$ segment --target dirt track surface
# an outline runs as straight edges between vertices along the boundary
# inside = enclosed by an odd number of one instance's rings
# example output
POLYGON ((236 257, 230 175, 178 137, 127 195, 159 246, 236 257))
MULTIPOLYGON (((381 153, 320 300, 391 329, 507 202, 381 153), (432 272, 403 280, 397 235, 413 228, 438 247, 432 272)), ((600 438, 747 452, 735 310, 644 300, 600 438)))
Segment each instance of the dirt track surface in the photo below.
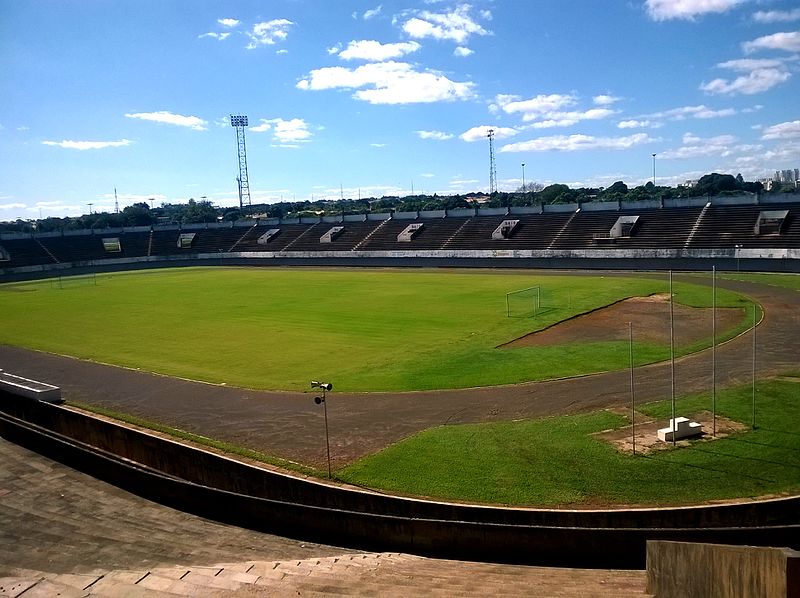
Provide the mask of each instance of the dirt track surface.
MULTIPOLYGON (((209 437, 213 437, 295 461, 322 466, 325 462, 323 410, 313 402, 314 394, 255 391, 187 381, 0 345, 0 369, 60 386, 67 400, 80 401, 125 412, 209 437)), ((496 387, 408 393, 330 393, 328 407, 332 460, 337 468, 422 430, 438 425, 520 419, 590 410, 628 403, 630 394, 630 373, 626 370, 567 379, 496 387)), ((718 286, 745 293, 762 304, 766 314, 757 329, 757 375, 763 378, 800 365, 800 291, 749 283, 718 280, 718 286)), ((750 382, 752 369, 752 335, 746 334, 717 347, 717 388, 750 382)), ((676 360, 676 396, 711 389, 711 350, 676 360)), ((635 376, 637 402, 664 399, 670 397, 670 362, 637 368, 635 376)), ((703 285, 704 280, 692 277, 686 280, 703 285)))

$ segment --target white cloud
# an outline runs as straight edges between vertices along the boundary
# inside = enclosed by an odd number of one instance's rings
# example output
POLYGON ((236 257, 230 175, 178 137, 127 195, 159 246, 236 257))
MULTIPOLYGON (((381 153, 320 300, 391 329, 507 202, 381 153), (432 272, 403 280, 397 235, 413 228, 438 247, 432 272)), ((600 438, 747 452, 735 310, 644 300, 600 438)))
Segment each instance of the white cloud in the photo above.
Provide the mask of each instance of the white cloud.
POLYGON ((696 17, 711 13, 724 13, 747 1, 745 0, 646 0, 645 5, 647 12, 651 19, 658 21, 677 19, 694 20, 696 17))
POLYGON ((602 94, 593 97, 593 101, 596 105, 605 106, 610 105, 617 102, 621 100, 622 98, 607 94, 602 94))
POLYGON ((616 126, 621 129, 642 128, 651 127, 651 121, 647 120, 638 120, 633 119, 629 120, 625 120, 621 121, 616 126))
POLYGON ((230 18, 223 18, 216 21, 224 27, 233 28, 239 25, 240 21, 236 19, 230 18))
POLYGON ((378 5, 376 8, 367 10, 364 12, 362 16, 364 20, 369 20, 377 16, 381 13, 382 9, 382 5, 378 5))
POLYGON ((758 59, 742 58, 719 63, 715 66, 722 68, 743 72, 748 72, 760 69, 775 68, 782 68, 785 64, 783 60, 777 59, 758 59))
MULTIPOLYGON (((736 114, 736 109, 728 108, 714 110, 705 105, 697 105, 695 106, 684 106, 639 116, 638 119, 649 120, 662 119, 672 121, 683 121, 688 118, 705 119, 729 116, 736 114)), ((652 126, 660 126, 655 123, 652 126)))
MULTIPOLYGON (((420 11, 416 16, 405 21, 402 27, 404 32, 413 38, 420 39, 430 37, 440 40, 450 40, 462 45, 473 35, 485 36, 490 33, 479 24, 470 16, 471 6, 467 4, 461 4, 450 12, 438 13, 427 11, 420 11)), ((487 20, 491 18, 491 13, 483 11, 480 16, 487 20)))
POLYGON ((605 108, 595 108, 584 111, 553 112, 545 114, 546 118, 542 120, 532 123, 531 127, 539 129, 571 126, 585 120, 600 120, 617 113, 617 111, 605 108))
POLYGON ((27 208, 27 204, 21 203, 8 203, 6 204, 0 204, 0 210, 21 209, 27 208))
POLYGON ((481 126, 473 127, 460 135, 460 137, 463 141, 472 142, 486 139, 490 129, 494 131, 494 138, 498 140, 515 136, 520 132, 516 129, 507 127, 502 127, 487 125, 483 125, 481 126))
POLYGON ((125 139, 117 141, 80 141, 64 140, 59 142, 53 141, 43 141, 42 144, 50 146, 55 146, 68 149, 84 150, 101 149, 112 147, 122 147, 130 145, 132 141, 125 139))
POLYGON ((578 98, 571 94, 551 94, 547 95, 541 94, 526 100, 520 100, 517 96, 505 95, 498 95, 495 99, 496 104, 505 112, 509 114, 522 113, 524 121, 534 120, 547 114, 575 104, 578 98))
POLYGON ((456 82, 439 73, 430 70, 418 71, 408 63, 390 61, 363 65, 354 69, 342 67, 328 67, 312 70, 307 77, 297 82, 297 88, 304 90, 355 89, 354 98, 374 104, 392 104, 427 103, 443 101, 464 100, 472 97, 474 84, 470 82, 456 82))
POLYGON ((682 147, 665 151, 658 154, 659 159, 684 159, 715 156, 724 157, 730 157, 734 152, 746 150, 750 151, 754 150, 753 146, 736 146, 737 138, 731 135, 723 135, 706 138, 702 138, 691 133, 685 133, 681 142, 683 143, 682 147))
POLYGON ((217 41, 222 41, 226 39, 226 38, 230 36, 230 32, 217 33, 215 32, 209 32, 204 34, 199 35, 198 38, 213 38, 219 40, 217 41))
POLYGON ((763 131, 762 139, 767 140, 777 140, 796 139, 800 138, 800 120, 794 120, 796 121, 785 122, 768 127, 763 131))
POLYGON ((195 116, 186 116, 172 113, 168 111, 156 111, 158 112, 140 113, 126 113, 125 117, 168 124, 190 128, 194 130, 201 131, 206 130, 207 121, 195 116))
POLYGON ((248 49, 254 49, 260 46, 272 45, 287 38, 289 28, 295 23, 286 19, 274 19, 272 20, 258 23, 254 25, 251 31, 247 33, 251 41, 246 47, 248 49))
MULTIPOLYGON (((349 41, 348 47, 338 52, 338 56, 345 60, 364 60, 374 62, 380 62, 401 57, 407 54, 415 52, 421 47, 419 43, 414 41, 399 43, 391 43, 383 44, 377 41, 371 40, 349 41)), ((337 53, 328 50, 329 54, 337 53)))
POLYGON ((732 108, 724 108, 726 109, 714 110, 708 109, 696 112, 694 115, 694 118, 701 119, 708 119, 724 117, 736 115, 737 111, 732 108))
POLYGON ((459 46, 454 49, 453 55, 459 57, 466 57, 472 55, 474 51, 467 47, 459 46))
POLYGON ((528 141, 509 144, 502 147, 500 151, 504 153, 511 152, 573 151, 602 149, 613 150, 623 150, 647 143, 658 141, 643 132, 629 136, 623 137, 597 137, 579 134, 564 136, 558 136, 542 137, 528 141))
POLYGON ((756 22, 765 23, 790 22, 800 20, 800 8, 795 9, 782 11, 783 10, 758 11, 753 14, 753 18, 756 22))
MULTIPOLYGON (((518 96, 506 95, 500 95, 496 96, 494 105, 490 106, 490 111, 501 110, 509 114, 521 113, 523 122, 532 122, 531 128, 547 128, 571 126, 585 120, 601 120, 618 112, 606 107, 599 107, 580 111, 563 109, 572 106, 577 103, 577 97, 572 94, 541 94, 529 99, 521 100, 518 96)), ((594 103, 602 105, 607 105, 617 100, 611 96, 595 96, 594 103)))
POLYGON ((701 84, 700 89, 710 94, 728 94, 732 95, 739 94, 751 95, 764 92, 788 80, 792 76, 787 70, 767 68, 765 69, 757 69, 731 80, 723 78, 718 78, 706 83, 701 84))
POLYGON ((306 143, 310 141, 313 133, 309 130, 309 126, 303 119, 297 118, 286 120, 279 118, 272 119, 260 119, 260 124, 250 129, 254 133, 273 131, 273 140, 282 145, 291 144, 306 143))
POLYGON ((743 49, 747 54, 762 49, 781 50, 792 52, 800 52, 800 31, 794 31, 792 32, 780 32, 760 37, 754 40, 746 42, 742 44, 743 49))
POLYGON ((422 139, 431 139, 439 141, 449 140, 449 139, 453 138, 453 135, 445 132, 437 131, 418 130, 416 133, 422 139))
POLYGON ((378 149, 386 147, 388 145, 385 143, 370 143, 370 147, 378 148, 378 149))

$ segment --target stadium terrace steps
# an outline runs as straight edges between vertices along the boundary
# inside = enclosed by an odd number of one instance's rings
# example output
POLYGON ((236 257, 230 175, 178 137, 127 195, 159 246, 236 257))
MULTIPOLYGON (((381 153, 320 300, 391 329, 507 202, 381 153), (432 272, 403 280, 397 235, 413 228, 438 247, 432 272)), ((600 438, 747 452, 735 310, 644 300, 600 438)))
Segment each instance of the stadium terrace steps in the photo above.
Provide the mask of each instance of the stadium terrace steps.
POLYGON ((17 267, 47 264, 53 264, 59 261, 48 254, 44 247, 36 239, 30 238, 19 239, 3 240, 2 245, 10 255, 10 262, 4 262, 4 264, 12 267, 17 267))
POLYGON ((45 234, 27 237, 17 235, 2 239, 2 245, 11 258, 0 265, 5 268, 66 264, 117 258, 193 256, 200 254, 267 252, 399 251, 462 250, 537 250, 642 249, 653 250, 732 249, 736 246, 761 249, 800 249, 800 202, 792 203, 699 206, 596 211, 590 210, 512 215, 519 223, 510 239, 491 239, 491 232, 509 215, 326 222, 276 224, 274 220, 243 226, 180 229, 176 226, 122 231, 118 229, 97 230, 84 234, 45 234), (754 230, 760 211, 789 210, 780 234, 755 234, 754 230), (612 239, 605 238, 620 215, 639 217, 632 236, 612 239), (410 242, 397 241, 398 234, 413 223, 422 223, 422 227, 410 242), (331 243, 321 243, 319 239, 335 225, 345 228, 331 243), (102 240, 107 237, 119 239, 121 252, 106 252, 102 240), (177 245, 181 233, 195 233, 191 246, 182 248, 177 245), (275 227, 281 231, 264 244, 257 243, 264 232, 275 227))
POLYGON ((0 596, 158 596, 292 595, 315 596, 394 596, 404 598, 411 595, 442 596, 484 596, 500 594, 507 596, 545 595, 556 598, 587 596, 620 597, 645 596, 646 575, 645 571, 567 569, 490 564, 431 559, 396 553, 361 553, 302 560, 272 561, 248 561, 201 566, 178 566, 133 570, 96 570, 86 574, 56 574, 24 569, 16 570, 13 576, 0 578, 0 596))
POLYGON ((687 247, 696 249, 731 248, 738 244, 745 248, 800 248, 800 204, 784 204, 777 207, 783 210, 789 210, 789 215, 784 223, 781 235, 775 234, 755 235, 754 230, 760 212, 775 208, 775 206, 754 205, 734 206, 709 206, 706 216, 698 227, 687 247))
POLYGON ((296 240, 288 249, 292 251, 352 251, 357 244, 367 235, 379 226, 382 222, 372 221, 362 221, 360 222, 325 222, 314 224, 309 232, 296 240), (322 243, 319 239, 332 228, 340 226, 344 227, 343 231, 329 243, 322 243))

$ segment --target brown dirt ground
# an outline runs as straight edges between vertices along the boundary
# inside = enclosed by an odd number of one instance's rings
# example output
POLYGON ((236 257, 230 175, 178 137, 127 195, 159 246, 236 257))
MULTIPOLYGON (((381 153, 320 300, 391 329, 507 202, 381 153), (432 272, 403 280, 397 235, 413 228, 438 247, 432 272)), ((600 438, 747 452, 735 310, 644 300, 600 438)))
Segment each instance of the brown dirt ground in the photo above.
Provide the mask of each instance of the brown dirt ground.
MULTIPOLYGON (((733 433, 745 430, 749 427, 744 424, 718 415, 716 419, 716 436, 713 435, 713 417, 710 411, 702 411, 696 413, 682 414, 683 417, 688 417, 691 421, 701 423, 703 432, 702 436, 691 439, 680 440, 676 442, 676 446, 688 446, 695 442, 705 442, 717 440, 728 436, 733 433)), ((669 421, 661 419, 655 420, 637 412, 635 416, 635 442, 636 452, 645 454, 660 450, 672 449, 672 442, 663 442, 658 437, 657 432, 660 428, 669 427, 669 421)), ((595 437, 613 444, 618 451, 629 454, 633 452, 634 444, 631 432, 633 426, 626 426, 622 428, 593 434, 595 437)), ((630 417, 630 411, 623 408, 615 408, 608 410, 630 417)))
MULTIPOLYGON (((657 344, 669 343, 670 338, 669 319, 670 305, 668 293, 626 299, 611 305, 569 319, 542 330, 531 333, 502 345, 501 348, 515 348, 533 346, 544 346, 583 342, 618 340, 627 340, 629 336, 627 323, 631 321, 635 341, 657 344)), ((712 322, 713 310, 709 308, 695 308, 674 304, 674 328, 675 342, 682 345, 689 344, 709 338, 712 322)), ((723 331, 733 327, 743 318, 743 310, 738 308, 717 308, 717 331, 723 331)))

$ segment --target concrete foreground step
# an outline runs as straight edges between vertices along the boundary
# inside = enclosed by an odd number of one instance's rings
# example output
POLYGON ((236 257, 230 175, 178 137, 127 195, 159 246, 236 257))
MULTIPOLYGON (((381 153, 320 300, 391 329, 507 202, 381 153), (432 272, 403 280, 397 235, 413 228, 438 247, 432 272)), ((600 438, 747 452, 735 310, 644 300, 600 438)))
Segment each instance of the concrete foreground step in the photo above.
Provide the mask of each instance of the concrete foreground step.
POLYGON ((127 597, 194 596, 371 596, 407 598, 420 595, 431 596, 466 597, 491 595, 569 597, 587 596, 608 597, 645 597, 646 576, 644 571, 591 570, 520 566, 441 560, 394 553, 359 553, 299 560, 273 561, 249 561, 211 565, 158 567, 142 570, 93 571, 89 573, 58 574, 22 569, 15 570, 13 576, 0 578, 0 597, 20 598, 91 596, 127 597))

